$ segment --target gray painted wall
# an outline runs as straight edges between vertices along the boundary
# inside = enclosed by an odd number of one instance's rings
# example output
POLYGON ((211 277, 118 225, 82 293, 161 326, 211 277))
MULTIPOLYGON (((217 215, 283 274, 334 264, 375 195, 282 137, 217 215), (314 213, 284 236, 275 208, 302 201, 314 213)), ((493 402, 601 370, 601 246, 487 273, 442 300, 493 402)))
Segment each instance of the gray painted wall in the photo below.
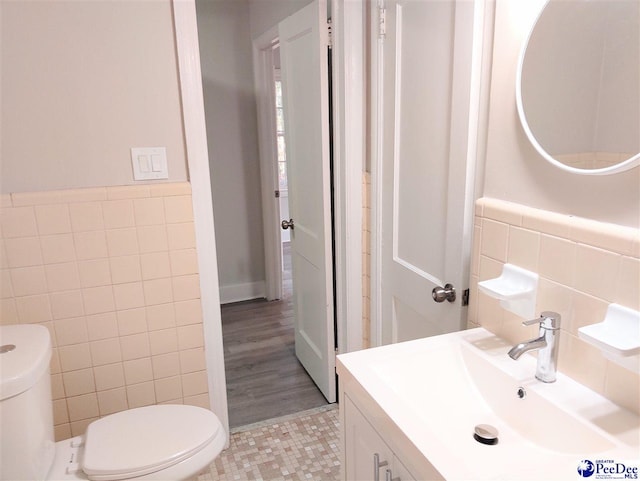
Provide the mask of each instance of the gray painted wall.
POLYGON ((256 105, 254 91, 251 38, 249 28, 249 3, 245 0, 198 0, 196 4, 198 24, 212 189, 219 277, 222 290, 231 286, 246 286, 265 280, 264 264, 259 157, 258 148, 256 105))
POLYGON ((169 181, 187 181, 187 172, 171 4, 170 0, 147 2, 114 2, 107 0, 97 0, 89 2, 54 2, 48 1, 0 2, 2 71, 1 94, 2 102, 0 168, 0 191, 4 193, 134 184, 130 153, 132 147, 167 147, 169 181))
POLYGON ((208 141, 211 173, 219 276, 223 301, 228 290, 251 290, 264 281, 264 247, 261 202, 260 170, 258 152, 257 119, 253 77, 252 40, 275 26, 282 20, 308 4, 312 0, 196 0, 208 141))

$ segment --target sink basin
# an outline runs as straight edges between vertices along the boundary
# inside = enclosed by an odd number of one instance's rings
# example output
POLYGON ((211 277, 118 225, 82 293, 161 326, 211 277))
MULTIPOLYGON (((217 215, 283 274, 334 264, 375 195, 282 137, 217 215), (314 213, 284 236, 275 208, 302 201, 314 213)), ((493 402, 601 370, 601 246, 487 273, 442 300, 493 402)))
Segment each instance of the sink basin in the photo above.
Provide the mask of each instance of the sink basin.
POLYGON ((640 443, 640 422, 638 416, 617 406, 595 392, 559 373, 556 383, 545 384, 535 378, 536 359, 530 355, 524 355, 516 362, 506 355, 511 346, 486 330, 479 328, 360 352, 361 359, 358 365, 345 357, 340 359, 384 410, 446 479, 576 479, 578 462, 585 459, 636 459, 640 443), (475 425, 488 424, 498 430, 498 443, 494 445, 480 444, 473 436, 475 425))
POLYGON ((499 429, 501 442, 511 442, 519 436, 537 445, 557 452, 582 454, 586 452, 597 453, 614 447, 612 441, 534 389, 539 382, 531 379, 535 369, 535 363, 526 362, 524 368, 507 371, 488 356, 464 343, 448 343, 412 355, 410 361, 423 367, 416 387, 416 379, 408 375, 403 367, 408 361, 404 355, 373 366, 374 372, 392 389, 401 395, 406 395, 408 403, 425 422, 449 435, 467 437, 472 428, 479 423, 490 424, 499 429), (520 398, 518 394, 519 387, 524 389, 524 397, 520 398), (428 398, 429 411, 425 411, 426 403, 424 397, 428 398), (450 418, 455 416, 455 425, 450 418), (405 375, 397 375, 404 370, 405 375), (444 414, 434 415, 435 411, 444 414), (528 371, 523 373, 512 371, 528 371))

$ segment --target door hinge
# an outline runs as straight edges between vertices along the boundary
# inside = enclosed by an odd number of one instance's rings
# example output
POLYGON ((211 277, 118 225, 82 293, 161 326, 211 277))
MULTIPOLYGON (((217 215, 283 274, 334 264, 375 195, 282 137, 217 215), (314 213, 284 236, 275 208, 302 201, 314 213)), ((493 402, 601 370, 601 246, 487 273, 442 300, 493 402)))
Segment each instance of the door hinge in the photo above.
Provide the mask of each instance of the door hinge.
POLYGON ((280 196, 280 192, 279 190, 275 190, 274 193, 275 194, 275 198, 279 198, 280 196))
POLYGON ((328 46, 330 49, 333 47, 333 43, 332 24, 332 20, 330 19, 327 20, 328 38, 328 46))
POLYGON ((463 292, 462 297, 462 306, 468 306, 469 303, 470 291, 469 289, 465 289, 463 292))
POLYGON ((386 8, 384 7, 379 7, 378 10, 378 35, 379 39, 384 39, 386 35, 386 8))

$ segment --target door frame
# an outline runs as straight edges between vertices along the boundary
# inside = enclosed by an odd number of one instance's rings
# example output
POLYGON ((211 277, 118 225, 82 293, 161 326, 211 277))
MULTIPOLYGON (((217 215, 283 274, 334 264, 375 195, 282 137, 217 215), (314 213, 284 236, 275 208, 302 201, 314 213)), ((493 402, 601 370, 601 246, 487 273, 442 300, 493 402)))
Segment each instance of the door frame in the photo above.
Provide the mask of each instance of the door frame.
POLYGON ((276 25, 253 41, 253 60, 254 82, 257 109, 259 154, 263 225, 265 269, 265 296, 268 301, 282 298, 282 258, 280 225, 280 212, 278 199, 274 195, 278 184, 277 161, 276 128, 274 110, 273 72, 274 68, 273 48, 278 42, 278 29, 276 25))
MULTIPOLYGON (((466 165, 464 191, 465 202, 464 211, 464 238, 460 242, 463 259, 470 259, 463 269, 463 278, 470 278, 470 261, 472 246, 473 216, 475 200, 481 195, 481 185, 479 179, 482 173, 488 122, 488 95, 487 86, 489 81, 491 56, 492 7, 482 0, 475 0, 471 14, 473 23, 471 61, 468 67, 470 74, 470 89, 468 101, 468 132, 465 155, 467 160, 466 165)), ((371 195, 371 347, 382 345, 382 327, 383 323, 381 279, 383 262, 382 237, 382 174, 384 113, 382 96, 383 88, 384 58, 383 53, 384 33, 380 34, 380 27, 384 28, 384 22, 379 19, 386 6, 385 0, 377 0, 372 6, 369 25, 370 59, 369 79, 370 85, 369 99, 371 120, 370 125, 371 195)), ((461 34, 457 31, 456 38, 461 34)))
POLYGON ((335 231, 334 254, 336 266, 334 281, 336 285, 335 293, 338 353, 344 353, 363 349, 363 244, 362 187, 366 153, 366 101, 367 97, 366 54, 367 37, 366 12, 368 2, 348 0, 333 0, 331 4, 332 20, 332 80, 333 98, 334 212, 334 227, 335 231))
MULTIPOLYGON (((363 136, 353 138, 354 132, 364 132, 364 70, 365 66, 364 49, 364 2, 351 2, 347 0, 332 0, 334 26, 334 95, 338 98, 334 110, 337 119, 336 130, 334 168, 338 174, 336 188, 336 220, 337 298, 337 316, 339 353, 359 349, 362 345, 362 263, 362 244, 361 239, 362 229, 361 202, 363 161, 365 149, 363 136)), ((211 409, 218 415, 228 436, 229 430, 217 260, 206 130, 195 0, 172 0, 173 15, 188 169, 192 192, 201 295, 206 365, 211 409)))
POLYGON ((182 100, 182 109, 188 172, 191 185, 201 298, 206 367, 209 393, 210 408, 219 418, 225 430, 227 448, 229 444, 229 426, 224 359, 217 259, 208 151, 205 118, 195 0, 172 0, 180 88, 182 100))

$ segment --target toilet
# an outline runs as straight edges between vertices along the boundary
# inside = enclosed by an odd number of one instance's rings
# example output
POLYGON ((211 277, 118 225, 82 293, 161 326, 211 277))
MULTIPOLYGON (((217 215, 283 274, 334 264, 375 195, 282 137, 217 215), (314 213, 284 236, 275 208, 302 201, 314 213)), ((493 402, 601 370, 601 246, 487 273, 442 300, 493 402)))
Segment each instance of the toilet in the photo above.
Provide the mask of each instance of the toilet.
POLYGON ((212 463, 222 450, 226 442, 226 434, 218 418, 210 410, 190 405, 156 405, 132 409, 109 415, 91 423, 83 435, 55 443, 53 435, 53 414, 49 368, 51 353, 51 343, 48 330, 40 325, 20 325, 0 326, 0 407, 1 445, 0 480, 105 480, 183 480, 193 477, 212 463))

